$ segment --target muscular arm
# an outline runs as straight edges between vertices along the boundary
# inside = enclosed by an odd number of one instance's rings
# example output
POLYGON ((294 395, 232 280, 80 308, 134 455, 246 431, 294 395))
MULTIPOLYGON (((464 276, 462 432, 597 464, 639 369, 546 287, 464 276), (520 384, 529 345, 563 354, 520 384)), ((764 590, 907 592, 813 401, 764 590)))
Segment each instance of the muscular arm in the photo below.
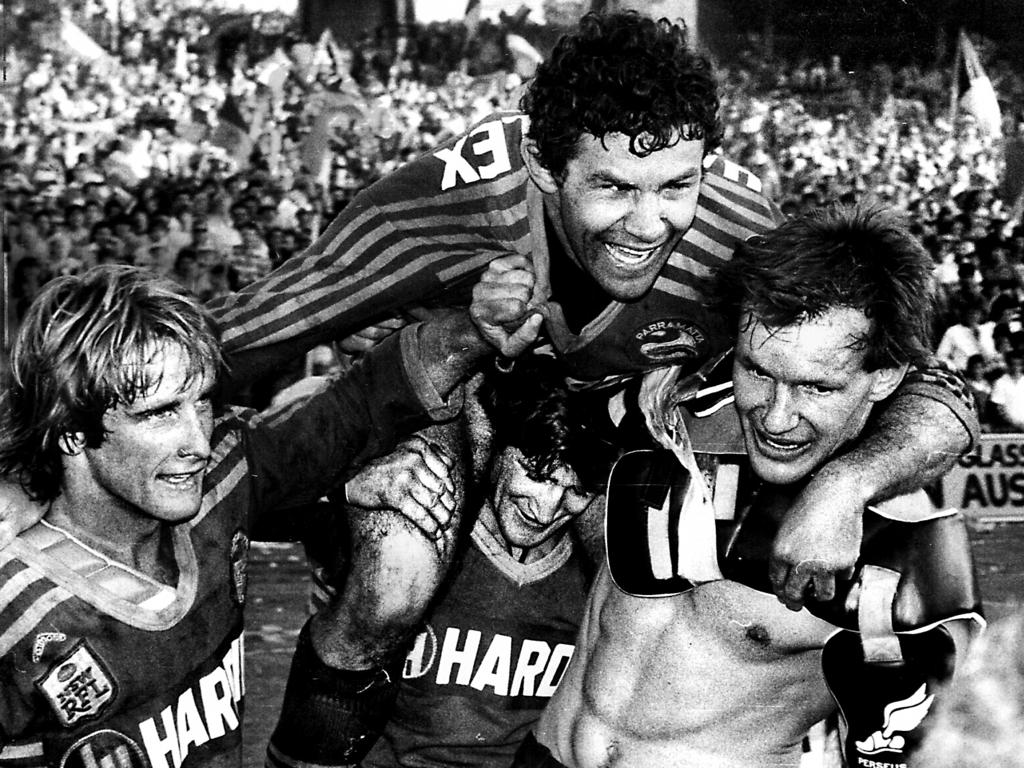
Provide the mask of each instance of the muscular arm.
POLYGON ((859 554, 862 535, 862 515, 865 504, 883 501, 924 486, 940 478, 973 443, 980 431, 970 392, 960 376, 939 365, 913 371, 854 448, 824 466, 800 494, 783 521, 774 544, 770 573, 775 593, 791 608, 800 609, 806 588, 813 583, 818 599, 831 599, 835 589, 835 577, 850 572, 859 554))
POLYGON ((419 627, 419 623, 451 565, 462 518, 465 475, 464 445, 457 422, 433 426, 407 441, 393 453, 366 466, 348 484, 349 505, 345 515, 351 541, 351 560, 338 598, 318 614, 312 625, 313 640, 322 658, 338 668, 361 669, 380 665, 395 654, 419 627), (449 458, 442 473, 447 490, 433 502, 423 495, 433 497, 433 472, 415 456, 422 441, 436 446, 449 458), (423 529, 413 524, 409 508, 432 504, 448 507, 448 522, 433 536, 425 536, 423 529))

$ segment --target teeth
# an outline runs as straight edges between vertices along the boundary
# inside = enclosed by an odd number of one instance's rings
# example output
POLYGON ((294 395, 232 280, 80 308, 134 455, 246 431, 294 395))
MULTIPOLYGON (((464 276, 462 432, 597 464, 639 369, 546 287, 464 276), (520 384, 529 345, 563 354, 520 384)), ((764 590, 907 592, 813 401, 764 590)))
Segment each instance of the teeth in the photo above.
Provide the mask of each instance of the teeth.
POLYGON ((637 264, 641 263, 650 257, 657 249, 657 247, 643 250, 629 248, 619 245, 605 244, 612 257, 630 264, 637 264))
POLYGON ((803 444, 777 443, 766 436, 762 436, 764 442, 773 448, 783 451, 796 451, 803 447, 803 444))

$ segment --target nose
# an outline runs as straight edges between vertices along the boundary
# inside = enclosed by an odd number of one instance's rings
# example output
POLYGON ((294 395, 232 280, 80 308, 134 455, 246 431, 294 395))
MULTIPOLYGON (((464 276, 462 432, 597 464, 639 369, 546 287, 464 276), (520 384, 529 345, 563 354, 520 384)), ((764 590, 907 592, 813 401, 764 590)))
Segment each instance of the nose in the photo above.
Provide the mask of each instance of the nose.
POLYGON ((771 434, 784 434, 797 426, 799 416, 796 409, 792 392, 787 387, 777 384, 771 388, 768 401, 765 405, 761 421, 765 431, 771 434))
POLYGON ((182 458, 194 458, 205 461, 210 458, 211 453, 210 438, 212 431, 212 415, 201 409, 192 408, 183 413, 181 441, 178 453, 182 458))
POLYGON ((633 237, 642 242, 656 242, 663 238, 667 225, 661 201, 658 195, 652 192, 637 192, 630 208, 625 224, 626 231, 633 237))
POLYGON ((561 506, 566 490, 557 484, 551 483, 535 490, 529 501, 530 513, 538 520, 545 524, 552 522, 556 517, 561 506))

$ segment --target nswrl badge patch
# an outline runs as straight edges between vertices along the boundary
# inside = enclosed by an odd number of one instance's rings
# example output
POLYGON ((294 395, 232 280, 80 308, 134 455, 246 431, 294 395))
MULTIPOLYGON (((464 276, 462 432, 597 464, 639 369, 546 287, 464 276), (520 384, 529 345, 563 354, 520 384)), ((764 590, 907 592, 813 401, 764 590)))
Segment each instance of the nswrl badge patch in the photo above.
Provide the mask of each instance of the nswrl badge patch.
POLYGON ((98 717, 113 701, 117 692, 113 677, 100 660, 83 640, 76 645, 70 654, 52 665, 45 675, 36 681, 36 686, 45 697, 64 727, 73 727, 81 722, 98 717))

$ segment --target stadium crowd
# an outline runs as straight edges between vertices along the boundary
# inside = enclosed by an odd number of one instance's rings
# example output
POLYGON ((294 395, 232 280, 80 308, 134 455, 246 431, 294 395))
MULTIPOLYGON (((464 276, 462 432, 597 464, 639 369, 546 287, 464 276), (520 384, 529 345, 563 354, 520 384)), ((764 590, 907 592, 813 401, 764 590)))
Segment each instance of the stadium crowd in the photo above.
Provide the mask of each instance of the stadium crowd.
MULTIPOLYGON (((9 328, 14 328, 46 279, 107 261, 140 264, 171 276, 205 301, 238 289, 302 250, 359 190, 496 109, 517 103, 522 74, 497 25, 484 23, 470 41, 463 23, 422 26, 394 39, 368 35, 349 49, 327 36, 315 42, 301 40, 281 15, 247 17, 219 27, 211 15, 166 4, 161 11, 115 31, 102 14, 80 3, 64 14, 119 55, 80 55, 66 45, 21 52, 0 104, 4 128, 0 143, 0 178, 4 214, 3 245, 10 271, 9 328)), ((940 357, 969 375, 987 429, 1024 430, 1024 385, 1016 355, 1024 346, 1019 310, 1024 291, 1024 229, 1020 208, 1002 194, 1003 145, 968 119, 949 120, 949 71, 879 64, 851 73, 835 56, 828 63, 806 59, 771 66, 755 40, 735 60, 720 62, 726 155, 757 173, 785 214, 797 214, 831 200, 874 197, 906 214, 935 259, 943 309, 936 333, 940 357)), ((990 70, 1004 104, 1004 134, 1015 136, 1022 81, 994 61, 990 70)))

